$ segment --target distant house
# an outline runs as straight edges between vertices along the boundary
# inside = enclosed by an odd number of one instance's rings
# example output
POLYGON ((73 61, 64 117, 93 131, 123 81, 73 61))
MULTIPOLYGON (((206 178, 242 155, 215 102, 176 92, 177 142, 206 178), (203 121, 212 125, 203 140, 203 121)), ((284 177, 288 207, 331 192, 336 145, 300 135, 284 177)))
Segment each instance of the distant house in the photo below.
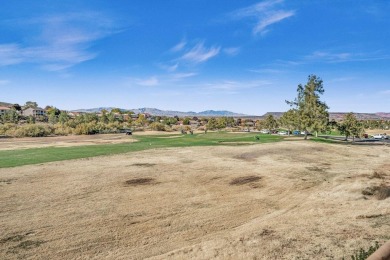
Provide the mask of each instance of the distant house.
POLYGON ((5 114, 9 112, 10 110, 10 108, 8 107, 0 106, 0 116, 5 114))
POLYGON ((34 116, 32 117, 40 116, 44 116, 46 115, 46 111, 43 109, 39 107, 33 108, 31 107, 23 110, 23 115, 26 116, 34 116))

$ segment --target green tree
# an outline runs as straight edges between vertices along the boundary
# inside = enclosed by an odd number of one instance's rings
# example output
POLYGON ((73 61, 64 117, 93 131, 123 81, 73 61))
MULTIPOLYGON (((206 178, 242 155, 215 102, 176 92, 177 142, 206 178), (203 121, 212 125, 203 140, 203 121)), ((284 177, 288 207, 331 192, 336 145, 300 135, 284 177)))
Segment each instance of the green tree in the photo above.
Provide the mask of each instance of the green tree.
POLYGON ((48 122, 51 124, 56 124, 58 121, 57 117, 54 113, 50 113, 48 116, 48 122))
POLYGON ((139 126, 143 126, 145 125, 147 121, 144 114, 139 114, 137 121, 136 119, 136 124, 141 125, 139 126))
POLYGON ((362 123, 359 122, 354 114, 355 113, 349 112, 351 113, 346 114, 343 120, 339 126, 339 130, 341 134, 345 135, 346 139, 345 140, 352 136, 353 140, 354 143, 355 139, 355 136, 359 136, 364 132, 364 128, 362 123))
POLYGON ((15 109, 11 109, 3 115, 3 121, 5 122, 14 123, 18 123, 20 117, 16 110, 15 109))
POLYGON ((307 135, 308 131, 316 131, 316 135, 320 131, 326 129, 327 124, 329 120, 329 115, 327 111, 329 108, 325 102, 320 101, 320 95, 324 94, 323 82, 320 78, 315 75, 309 75, 307 84, 303 86, 299 83, 297 90, 298 94, 294 101, 285 101, 289 104, 295 108, 297 112, 297 121, 299 126, 301 130, 305 131, 305 139, 307 139, 307 135))
POLYGON ((14 109, 17 111, 21 111, 22 109, 22 107, 18 104, 13 104, 12 107, 14 109))
POLYGON ((62 112, 59 109, 53 106, 46 106, 45 109, 48 115, 53 114, 56 116, 57 116, 62 112))
POLYGON ((58 118, 58 122, 62 125, 63 125, 67 122, 69 121, 69 117, 67 113, 65 111, 61 111, 61 112, 58 118))
POLYGON ((217 120, 213 117, 209 119, 206 125, 207 129, 208 129, 212 130, 217 128, 217 120))
POLYGON ((102 110, 101 112, 102 114, 100 118, 100 122, 106 124, 108 123, 107 111, 106 110, 102 110))
POLYGON ((286 128, 287 128, 288 132, 288 135, 290 135, 291 131, 296 128, 297 128, 297 111, 293 109, 291 109, 284 113, 283 114, 279 120, 281 125, 286 128))
POLYGON ((276 120, 273 116, 272 114, 269 114, 264 121, 263 124, 264 127, 269 130, 273 130, 277 128, 278 126, 278 124, 276 120))
POLYGON ((110 123, 114 123, 116 118, 114 113, 111 111, 111 112, 107 114, 108 122, 110 123))
POLYGON ((110 111, 113 113, 117 113, 122 114, 122 110, 119 108, 114 108, 110 111))
POLYGON ((37 102, 29 101, 27 101, 23 107, 24 109, 32 107, 30 108, 37 108, 38 106, 37 102))
POLYGON ((183 119, 183 125, 190 125, 190 119, 191 118, 187 117, 183 119))

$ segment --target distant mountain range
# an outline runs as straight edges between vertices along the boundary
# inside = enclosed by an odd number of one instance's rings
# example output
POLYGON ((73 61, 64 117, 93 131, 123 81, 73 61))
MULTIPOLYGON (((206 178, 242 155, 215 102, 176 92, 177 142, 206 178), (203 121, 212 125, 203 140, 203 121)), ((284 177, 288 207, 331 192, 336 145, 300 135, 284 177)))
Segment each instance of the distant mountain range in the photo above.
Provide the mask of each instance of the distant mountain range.
MULTIPOLYGON (((191 111, 187 112, 176 111, 166 110, 162 110, 154 108, 140 108, 136 109, 120 109, 126 111, 132 111, 136 114, 141 113, 147 113, 151 115, 158 116, 175 116, 184 117, 189 116, 220 117, 224 116, 231 117, 240 117, 262 119, 271 114, 276 118, 280 118, 284 112, 268 112, 261 116, 250 115, 232 112, 230 111, 209 110, 200 112, 195 112, 191 111)), ((390 120, 390 112, 379 112, 377 113, 355 113, 356 117, 361 120, 377 120, 381 119, 390 120)), ((99 112, 104 109, 104 110, 111 111, 114 107, 99 107, 101 108, 83 109, 79 109, 74 111, 83 112, 87 112, 91 113, 95 112, 99 112)), ((330 119, 341 120, 348 113, 344 112, 329 112, 330 119)))
MULTIPOLYGON (((200 112, 195 112, 191 111, 187 112, 176 111, 166 110, 162 110, 154 108, 140 108, 136 109, 121 109, 119 110, 126 111, 131 111, 135 113, 136 114, 141 113, 145 113, 156 116, 177 116, 181 117, 190 116, 196 116, 215 117, 219 117, 226 116, 230 117, 247 116, 249 115, 247 115, 239 113, 235 113, 230 111, 221 110, 223 111, 217 110, 208 110, 200 112)), ((99 112, 103 110, 111 111, 114 107, 98 107, 100 108, 83 109, 79 109, 72 111, 75 112, 81 112, 94 113, 99 112)))
MULTIPOLYGON (((386 120, 390 120, 390 113, 388 112, 379 112, 375 113, 354 113, 358 120, 379 120, 383 119, 386 120)), ((347 113, 345 112, 329 112, 329 116, 330 120, 334 119, 335 120, 342 120, 343 118, 347 113)), ((285 112, 267 112, 267 113, 262 116, 262 117, 266 117, 270 114, 274 116, 276 118, 280 118, 283 114, 285 112)))
MULTIPOLYGON (((195 112, 191 111, 187 112, 167 110, 162 110, 154 108, 140 108, 136 109, 120 109, 123 111, 132 111, 136 114, 141 113, 147 113, 151 115, 158 116, 175 116, 184 117, 188 116, 193 117, 193 116, 214 117, 240 117, 258 119, 262 119, 270 114, 277 118, 281 117, 284 112, 268 112, 261 116, 250 115, 223 110, 208 110, 200 112, 195 112)), ((390 112, 379 112, 375 113, 354 113, 358 119, 363 120, 390 120, 390 112)), ((99 112, 103 110, 111 111, 115 107, 98 107, 100 108, 80 109, 70 111, 72 112, 80 112, 95 113, 99 112)), ((330 119, 341 120, 348 113, 344 112, 329 112, 330 119)), ((0 102, 0 106, 10 107, 14 104, 4 102, 0 102)))

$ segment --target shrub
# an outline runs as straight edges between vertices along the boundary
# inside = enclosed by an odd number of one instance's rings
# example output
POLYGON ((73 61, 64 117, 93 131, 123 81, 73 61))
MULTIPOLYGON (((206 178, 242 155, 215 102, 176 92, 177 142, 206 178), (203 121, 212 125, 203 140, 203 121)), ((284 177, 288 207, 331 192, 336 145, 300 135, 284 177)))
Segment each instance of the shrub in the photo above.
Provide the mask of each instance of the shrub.
POLYGON ((157 122, 154 122, 149 125, 149 126, 151 130, 160 131, 166 131, 165 125, 161 123, 157 122))
POLYGON ((56 124, 54 127, 54 134, 56 135, 60 135, 65 136, 71 134, 72 134, 72 128, 68 127, 69 126, 64 126, 60 124, 56 124))
POLYGON ((30 124, 26 125, 20 126, 15 129, 11 135, 17 137, 42 137, 52 135, 54 132, 54 128, 48 125, 40 124, 30 124))

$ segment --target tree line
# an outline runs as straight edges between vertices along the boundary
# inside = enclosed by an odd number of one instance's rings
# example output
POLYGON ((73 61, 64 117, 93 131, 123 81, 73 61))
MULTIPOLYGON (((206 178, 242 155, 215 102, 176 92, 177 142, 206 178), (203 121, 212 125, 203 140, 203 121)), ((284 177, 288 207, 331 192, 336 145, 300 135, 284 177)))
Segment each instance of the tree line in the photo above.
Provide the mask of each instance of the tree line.
POLYGON ((315 75, 309 75, 306 85, 299 84, 297 88, 297 95, 294 100, 285 102, 291 107, 278 120, 269 114, 264 120, 257 120, 228 117, 211 117, 207 118, 189 117, 180 118, 176 116, 172 117, 160 116, 151 116, 143 114, 134 115, 133 111, 124 111, 116 107, 110 111, 102 110, 100 114, 94 113, 82 113, 72 118, 67 112, 52 106, 45 106, 46 116, 23 116, 20 111, 29 107, 39 107, 36 102, 29 101, 22 107, 15 103, 8 112, 0 116, 0 135, 5 135, 18 137, 31 136, 66 135, 73 134, 80 135, 100 133, 116 133, 127 128, 134 130, 178 131, 182 130, 187 131, 195 128, 199 130, 216 130, 229 129, 233 131, 240 131, 244 129, 262 129, 275 130, 280 127, 285 129, 290 133, 295 130, 303 131, 305 140, 310 132, 316 135, 320 133, 326 133, 330 131, 337 130, 347 138, 361 136, 366 128, 385 129, 390 129, 390 120, 358 120, 352 112, 345 115, 342 121, 329 120, 328 105, 320 98, 325 92, 322 79, 315 75))

